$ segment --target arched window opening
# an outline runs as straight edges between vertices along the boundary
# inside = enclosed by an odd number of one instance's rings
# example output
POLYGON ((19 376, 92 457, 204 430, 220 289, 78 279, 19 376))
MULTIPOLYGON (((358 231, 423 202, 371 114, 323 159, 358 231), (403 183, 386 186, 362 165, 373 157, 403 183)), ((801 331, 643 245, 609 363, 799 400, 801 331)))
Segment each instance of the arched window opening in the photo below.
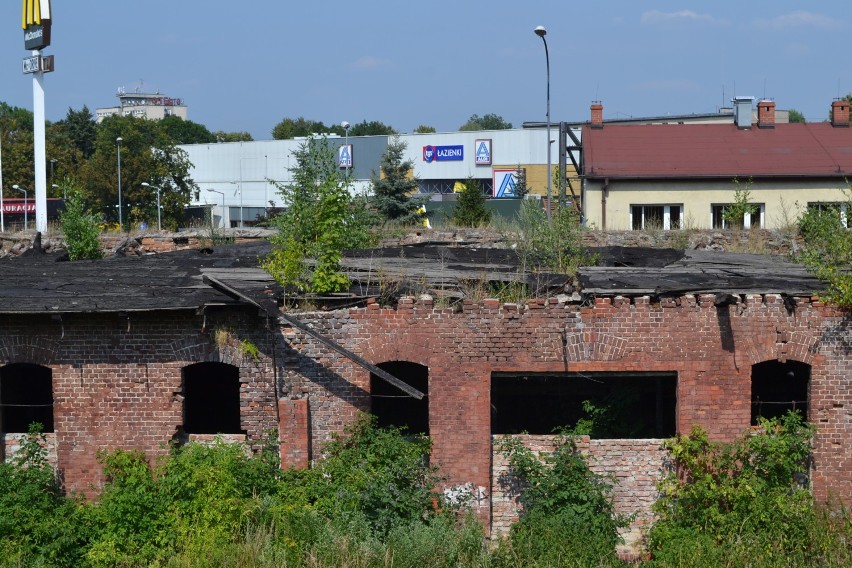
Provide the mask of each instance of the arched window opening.
POLYGON ((429 435, 428 386, 428 367, 415 363, 400 361, 382 363, 377 366, 414 388, 428 395, 419 400, 410 396, 374 374, 371 374, 371 411, 377 418, 378 425, 382 427, 394 426, 407 428, 407 433, 429 435))
POLYGON ((43 432, 54 432, 53 407, 52 370, 44 366, 26 363, 16 363, 3 366, 0 370, 0 431, 7 433, 27 433, 31 424, 41 423, 43 432))
POLYGON ((184 418, 183 430, 189 434, 237 434, 244 433, 240 427, 240 394, 239 371, 237 367, 228 364, 212 362, 204 362, 187 366, 183 370, 184 418))
POLYGON ((752 391, 751 400, 752 404, 751 421, 753 425, 757 424, 758 418, 774 418, 781 417, 789 411, 797 411, 806 421, 808 417, 808 394, 811 365, 795 361, 788 361, 783 363, 773 360, 752 365, 752 391))

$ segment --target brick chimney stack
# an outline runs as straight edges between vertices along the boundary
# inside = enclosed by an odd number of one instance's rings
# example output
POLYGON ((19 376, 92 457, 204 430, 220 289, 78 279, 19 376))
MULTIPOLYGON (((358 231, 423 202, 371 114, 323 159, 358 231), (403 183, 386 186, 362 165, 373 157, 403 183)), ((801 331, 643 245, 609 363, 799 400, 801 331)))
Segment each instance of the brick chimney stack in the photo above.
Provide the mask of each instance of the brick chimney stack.
POLYGON ((758 128, 774 128, 776 123, 775 102, 770 100, 763 100, 758 103, 758 128))
POLYGON ((591 128, 603 128, 603 108, 602 104, 598 102, 593 102, 590 108, 591 112, 591 128))
POLYGON ((832 104, 832 109, 831 114, 832 118, 831 122, 834 127, 849 127, 850 121, 850 103, 846 100, 835 100, 832 104))

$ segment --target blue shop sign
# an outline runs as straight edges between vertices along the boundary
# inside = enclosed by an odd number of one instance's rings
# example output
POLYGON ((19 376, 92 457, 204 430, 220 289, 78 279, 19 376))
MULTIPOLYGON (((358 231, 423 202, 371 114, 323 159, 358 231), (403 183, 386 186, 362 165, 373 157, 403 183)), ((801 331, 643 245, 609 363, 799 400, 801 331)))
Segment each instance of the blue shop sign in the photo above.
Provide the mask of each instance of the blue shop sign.
POLYGON ((464 149, 463 145, 442 146, 434 146, 428 145, 423 147, 423 161, 430 163, 434 161, 464 161, 464 149))

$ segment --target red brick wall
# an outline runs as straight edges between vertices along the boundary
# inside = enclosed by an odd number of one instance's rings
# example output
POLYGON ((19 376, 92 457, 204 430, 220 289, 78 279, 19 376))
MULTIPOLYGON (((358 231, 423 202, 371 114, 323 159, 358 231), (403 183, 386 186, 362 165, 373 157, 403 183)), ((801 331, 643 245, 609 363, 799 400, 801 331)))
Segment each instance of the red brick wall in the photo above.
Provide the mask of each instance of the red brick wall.
MULTIPOLYGON (((618 551, 626 557, 636 557, 640 552, 642 538, 654 519, 651 507, 658 497, 657 484, 665 475, 667 454, 662 447, 662 440, 649 439, 639 440, 590 440, 588 436, 576 437, 577 447, 584 456, 591 471, 610 478, 612 485, 612 495, 616 513, 633 517, 630 526, 621 532, 624 543, 618 551)), ((520 512, 518 497, 519 486, 505 457, 499 451, 494 451, 492 471, 492 537, 506 535, 512 523, 518 520, 520 512)), ((516 437, 521 439, 526 447, 543 456, 552 453, 554 440, 552 436, 521 435, 516 437)))
MULTIPOLYGON (((396 310, 375 306, 344 311, 304 314, 300 318, 372 362, 409 361, 429 367, 429 409, 434 461, 442 466, 452 485, 491 486, 490 383, 491 372, 634 371, 672 371, 678 373, 677 427, 687 432, 695 422, 703 425, 714 439, 734 439, 749 427, 751 412, 751 365, 768 360, 797 360, 811 365, 810 417, 818 427, 813 478, 815 494, 824 499, 830 492, 848 499, 852 492, 850 389, 852 379, 850 319, 808 298, 799 298, 796 310, 788 311, 779 295, 745 295, 734 305, 716 308, 712 294, 674 298, 599 298, 591 305, 534 300, 523 306, 501 305, 495 300, 464 304, 462 311, 435 308, 430 301, 404 300, 396 310)), ((332 431, 340 431, 359 410, 369 410, 369 374, 301 333, 284 329, 292 347, 285 366, 289 397, 309 400, 312 451, 314 458, 332 431)))
POLYGON ((204 361, 218 361, 240 367, 241 425, 253 445, 259 444, 265 434, 278 426, 274 387, 275 375, 271 357, 272 336, 259 327, 251 316, 237 313, 232 319, 217 321, 215 312, 209 312, 206 318, 193 313, 65 315, 55 321, 46 316, 4 317, 0 322, 0 365, 25 362, 46 366, 52 369, 56 455, 60 473, 68 489, 91 494, 103 482, 97 451, 120 448, 142 450, 152 458, 167 452, 169 442, 179 439, 182 422, 182 367, 204 361), (219 324, 227 324, 238 338, 251 340, 263 354, 260 360, 244 357, 233 344, 215 345, 211 331, 219 324))

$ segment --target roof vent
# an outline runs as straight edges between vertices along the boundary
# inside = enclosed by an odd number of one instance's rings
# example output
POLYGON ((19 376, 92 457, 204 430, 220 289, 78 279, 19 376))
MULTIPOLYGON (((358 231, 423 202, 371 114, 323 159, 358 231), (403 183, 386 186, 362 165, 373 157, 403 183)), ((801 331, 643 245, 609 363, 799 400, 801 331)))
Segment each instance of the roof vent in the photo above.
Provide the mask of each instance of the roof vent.
POLYGON ((749 129, 752 125, 752 108, 754 97, 734 97, 732 100, 734 107, 734 118, 736 126, 740 129, 749 129))

